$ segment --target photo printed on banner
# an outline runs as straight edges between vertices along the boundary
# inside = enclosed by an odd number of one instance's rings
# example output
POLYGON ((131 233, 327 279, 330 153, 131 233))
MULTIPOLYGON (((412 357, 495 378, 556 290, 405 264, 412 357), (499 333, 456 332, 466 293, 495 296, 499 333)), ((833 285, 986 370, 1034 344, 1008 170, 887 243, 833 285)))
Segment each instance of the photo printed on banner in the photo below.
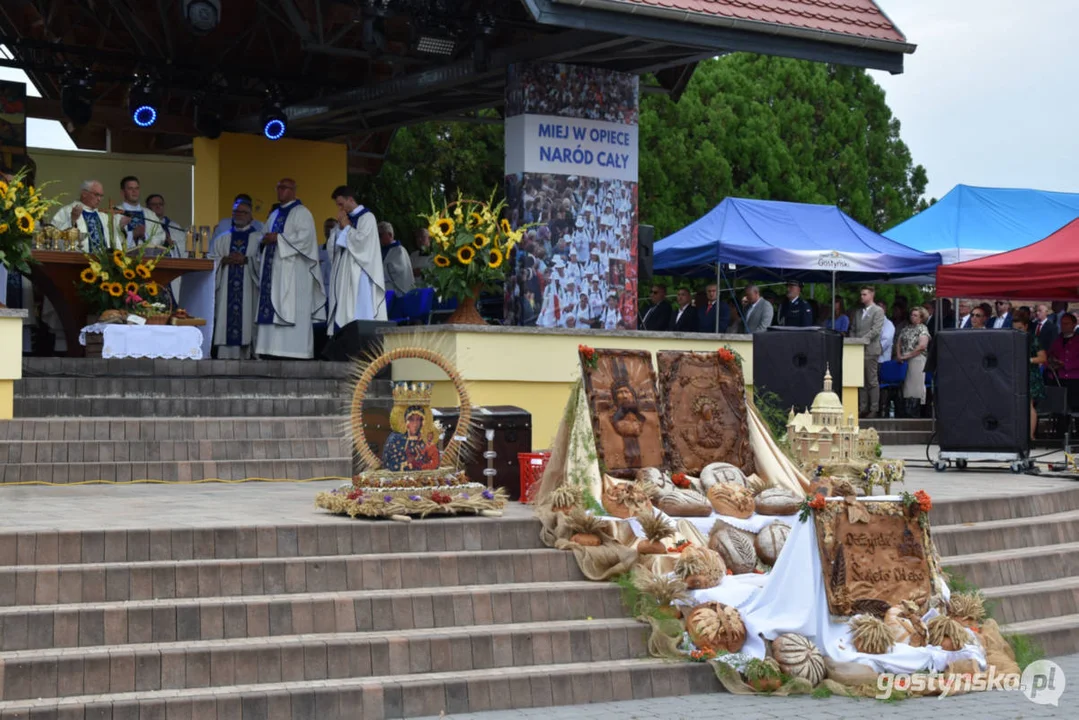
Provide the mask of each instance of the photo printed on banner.
POLYGON ((506 196, 513 227, 530 226, 516 251, 505 293, 506 324, 573 329, 635 329, 637 320, 637 158, 638 82, 636 76, 593 68, 544 64, 528 64, 511 67, 507 92, 506 147, 506 196))

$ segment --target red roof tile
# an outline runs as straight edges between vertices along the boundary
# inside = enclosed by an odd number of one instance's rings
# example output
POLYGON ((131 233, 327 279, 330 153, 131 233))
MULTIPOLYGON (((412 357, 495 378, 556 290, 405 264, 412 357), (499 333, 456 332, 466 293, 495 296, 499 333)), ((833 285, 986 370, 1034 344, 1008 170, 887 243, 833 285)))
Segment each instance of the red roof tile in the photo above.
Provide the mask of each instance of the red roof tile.
POLYGON ((905 37, 876 4, 873 0, 617 0, 627 6, 626 10, 633 11, 632 6, 647 6, 685 13, 760 22, 877 40, 906 43, 905 37))

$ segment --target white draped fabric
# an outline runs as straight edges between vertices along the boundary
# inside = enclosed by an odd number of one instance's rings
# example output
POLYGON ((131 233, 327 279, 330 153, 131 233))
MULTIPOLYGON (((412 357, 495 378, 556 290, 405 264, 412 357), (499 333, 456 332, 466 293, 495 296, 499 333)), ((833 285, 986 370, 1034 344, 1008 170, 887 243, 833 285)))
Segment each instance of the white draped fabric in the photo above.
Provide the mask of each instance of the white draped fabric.
MULTIPOLYGON (((813 517, 803 524, 794 516, 784 518, 754 515, 747 520, 716 516, 734 525, 756 532, 779 519, 793 527, 779 557, 770 574, 728 575, 717 587, 691 592, 694 605, 706 602, 718 602, 738 608, 746 628, 746 641, 742 650, 744 654, 760 658, 765 657, 765 645, 759 634, 770 640, 784 633, 798 633, 811 639, 826 656, 841 662, 857 662, 871 666, 878 672, 913 673, 928 667, 940 672, 957 660, 974 659, 985 669, 985 652, 971 634, 969 643, 959 651, 950 652, 934 646, 916 648, 905 644, 896 644, 892 652, 882 655, 863 654, 854 649, 848 623, 832 621, 828 608, 813 517)), ((715 518, 688 519, 707 536, 707 531, 702 527, 707 521, 709 530, 715 518)), ((862 501, 901 500, 898 496, 877 496, 862 501)), ((635 533, 643 537, 638 523, 630 521, 635 533)), ((931 610, 926 619, 936 614, 931 610)))
POLYGON ((86 333, 103 333, 102 358, 154 358, 199 360, 203 358, 202 345, 204 339, 198 327, 186 326, 149 325, 93 324, 83 328, 80 334, 80 344, 86 345, 86 333))
POLYGON ((327 333, 332 336, 336 330, 355 320, 387 320, 384 273, 376 220, 371 212, 359 205, 350 215, 351 225, 338 229, 333 237, 331 280, 329 295, 329 318, 327 333))
POLYGON ((255 341, 257 354, 309 360, 313 355, 313 323, 325 318, 326 295, 318 258, 319 251, 315 223, 309 210, 296 200, 272 212, 267 222, 266 233, 278 232, 276 248, 262 244, 256 269, 259 292, 256 307, 257 328, 255 341), (283 224, 277 220, 283 213, 285 217, 283 224))

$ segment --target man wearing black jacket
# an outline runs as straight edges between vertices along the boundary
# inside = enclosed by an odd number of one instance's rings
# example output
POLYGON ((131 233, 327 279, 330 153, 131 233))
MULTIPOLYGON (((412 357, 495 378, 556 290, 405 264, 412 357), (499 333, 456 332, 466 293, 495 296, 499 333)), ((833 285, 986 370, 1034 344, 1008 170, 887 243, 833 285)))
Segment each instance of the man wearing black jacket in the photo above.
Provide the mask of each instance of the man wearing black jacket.
POLYGON ((800 296, 803 285, 801 281, 789 281, 787 285, 787 299, 780 305, 777 324, 781 326, 792 327, 809 327, 814 325, 815 320, 811 306, 800 296))
POLYGON ((698 331, 698 315, 696 310, 691 303, 691 295, 688 288, 679 288, 677 295, 678 308, 673 314, 670 321, 670 330, 674 332, 693 333, 698 331))
POLYGON ((651 304, 642 319, 641 329, 652 331, 667 331, 671 322, 672 308, 666 297, 666 288, 661 285, 653 285, 651 292, 651 304))

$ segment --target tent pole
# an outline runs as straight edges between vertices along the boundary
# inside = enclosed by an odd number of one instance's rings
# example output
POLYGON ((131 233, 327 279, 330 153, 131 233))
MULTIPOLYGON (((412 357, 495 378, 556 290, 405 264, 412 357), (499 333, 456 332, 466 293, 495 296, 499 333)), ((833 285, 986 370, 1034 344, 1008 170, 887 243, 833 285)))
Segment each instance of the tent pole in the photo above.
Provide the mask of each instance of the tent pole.
POLYGON ((832 329, 834 330, 836 327, 835 304, 836 294, 836 271, 832 270, 831 297, 831 311, 830 315, 832 320, 832 329))
POLYGON ((715 326, 714 330, 717 335, 719 332, 719 311, 718 304, 722 298, 722 267, 721 263, 717 261, 716 268, 716 282, 717 286, 715 316, 715 326))

